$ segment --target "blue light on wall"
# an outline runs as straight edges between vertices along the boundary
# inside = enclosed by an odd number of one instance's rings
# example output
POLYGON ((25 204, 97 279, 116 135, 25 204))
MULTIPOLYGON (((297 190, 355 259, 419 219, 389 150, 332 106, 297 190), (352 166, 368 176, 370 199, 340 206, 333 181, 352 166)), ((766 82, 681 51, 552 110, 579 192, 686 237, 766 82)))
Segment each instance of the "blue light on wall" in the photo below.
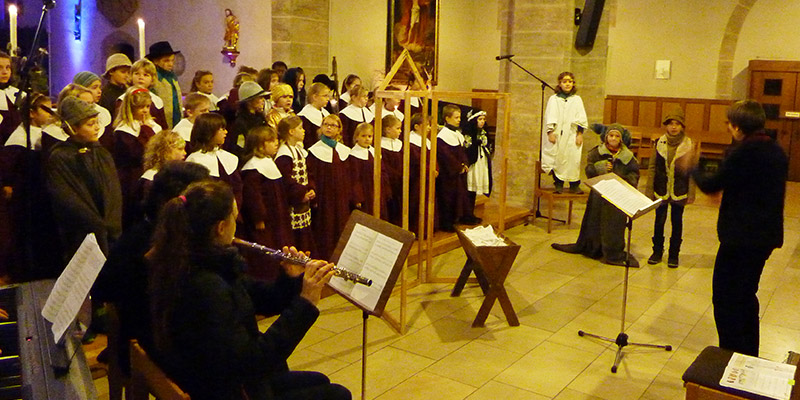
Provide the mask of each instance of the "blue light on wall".
POLYGON ((75 40, 80 41, 81 39, 81 20, 82 4, 82 0, 79 0, 75 6, 74 21, 74 27, 73 32, 75 40))

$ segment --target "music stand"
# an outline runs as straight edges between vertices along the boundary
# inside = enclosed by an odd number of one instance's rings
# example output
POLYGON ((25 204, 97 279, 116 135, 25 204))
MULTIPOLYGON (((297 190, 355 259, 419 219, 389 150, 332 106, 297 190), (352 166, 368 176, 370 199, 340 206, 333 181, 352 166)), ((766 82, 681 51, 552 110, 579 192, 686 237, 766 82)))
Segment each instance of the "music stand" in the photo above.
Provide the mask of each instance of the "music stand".
POLYGON ((634 220, 660 206, 661 200, 652 201, 617 175, 613 173, 609 173, 584 181, 590 188, 597 191, 602 197, 622 212, 626 214, 627 220, 626 226, 627 230, 626 259, 624 271, 622 308, 621 313, 621 324, 620 331, 615 339, 579 330, 578 335, 582 337, 586 336, 595 338, 618 345, 614 363, 611 368, 611 373, 616 373, 623 356, 623 348, 629 345, 652 348, 661 348, 671 352, 672 345, 648 344, 628 341, 628 336, 625 332, 626 310, 629 276, 629 271, 631 263, 631 240, 633 219, 634 220))

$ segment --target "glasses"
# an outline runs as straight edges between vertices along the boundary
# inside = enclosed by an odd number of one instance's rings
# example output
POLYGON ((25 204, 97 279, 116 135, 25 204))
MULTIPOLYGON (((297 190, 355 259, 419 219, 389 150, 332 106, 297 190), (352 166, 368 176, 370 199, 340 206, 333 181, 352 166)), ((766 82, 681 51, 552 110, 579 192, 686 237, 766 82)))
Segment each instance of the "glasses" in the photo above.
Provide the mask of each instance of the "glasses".
POLYGON ((341 127, 337 124, 331 123, 323 123, 322 125, 325 127, 330 127, 337 128, 341 127))

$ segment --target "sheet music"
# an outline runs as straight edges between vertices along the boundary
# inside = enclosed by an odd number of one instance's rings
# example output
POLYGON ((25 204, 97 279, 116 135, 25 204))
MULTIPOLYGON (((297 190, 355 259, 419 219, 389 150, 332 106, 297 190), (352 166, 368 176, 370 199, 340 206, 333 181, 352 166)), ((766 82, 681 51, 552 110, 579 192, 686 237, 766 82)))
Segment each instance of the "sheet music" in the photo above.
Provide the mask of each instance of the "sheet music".
POLYGON ((796 366, 736 353, 734 353, 729 362, 720 381, 721 386, 733 388, 780 400, 789 400, 791 393, 796 366))
POLYGON ((331 286, 343 293, 347 293, 355 300, 370 310, 374 310, 379 300, 393 267, 399 256, 403 246, 402 242, 398 241, 360 224, 355 224, 353 231, 340 257, 338 266, 373 280, 372 286, 358 285, 338 277, 333 277, 330 282, 331 286))
POLYGON ((42 316, 53 324, 52 329, 54 339, 57 343, 77 314, 95 280, 106 260, 98 244, 94 234, 90 233, 86 237, 56 282, 42 310, 42 316))
POLYGON ((639 211, 645 209, 654 203, 638 191, 634 192, 618 181, 613 179, 606 179, 595 184, 594 188, 615 205, 628 215, 633 216, 639 211))

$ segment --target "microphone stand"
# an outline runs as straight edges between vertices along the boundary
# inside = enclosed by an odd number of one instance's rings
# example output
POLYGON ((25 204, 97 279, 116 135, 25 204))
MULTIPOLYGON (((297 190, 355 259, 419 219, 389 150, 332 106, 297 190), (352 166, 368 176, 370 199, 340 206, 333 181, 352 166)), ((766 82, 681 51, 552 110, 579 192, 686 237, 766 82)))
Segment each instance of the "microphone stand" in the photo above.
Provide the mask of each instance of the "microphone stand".
MULTIPOLYGON (((543 117, 544 113, 545 95, 545 88, 549 88, 555 92, 555 88, 554 88, 546 82, 513 60, 513 54, 508 56, 500 56, 496 57, 496 60, 504 59, 516 66, 541 83, 541 91, 540 114, 540 140, 543 136, 542 133, 544 121, 543 117)), ((540 143, 538 156, 540 161, 542 158, 542 151, 543 143, 540 143)), ((541 214, 539 210, 539 202, 537 202, 537 206, 535 212, 537 217, 541 217, 541 214)), ((534 172, 538 174, 539 170, 534 172)))
MULTIPOLYGON (((32 70, 37 64, 38 59, 34 58, 45 18, 49 10, 55 7, 55 0, 43 0, 43 5, 40 17, 28 57, 17 60, 18 65, 17 72, 21 79, 19 88, 14 105, 21 115, 22 125, 26 135, 26 156, 22 158, 25 165, 25 195, 33 196, 36 190, 35 185, 40 181, 34 178, 34 164, 40 156, 34 153, 30 130, 30 102, 32 90, 31 80, 32 70)), ((24 247, 25 263, 28 267, 28 271, 36 271, 31 278, 35 277, 37 272, 42 273, 35 261, 32 236, 33 228, 34 203, 32 198, 28 198, 24 203, 24 216, 25 226, 21 227, 27 239, 24 247)))

